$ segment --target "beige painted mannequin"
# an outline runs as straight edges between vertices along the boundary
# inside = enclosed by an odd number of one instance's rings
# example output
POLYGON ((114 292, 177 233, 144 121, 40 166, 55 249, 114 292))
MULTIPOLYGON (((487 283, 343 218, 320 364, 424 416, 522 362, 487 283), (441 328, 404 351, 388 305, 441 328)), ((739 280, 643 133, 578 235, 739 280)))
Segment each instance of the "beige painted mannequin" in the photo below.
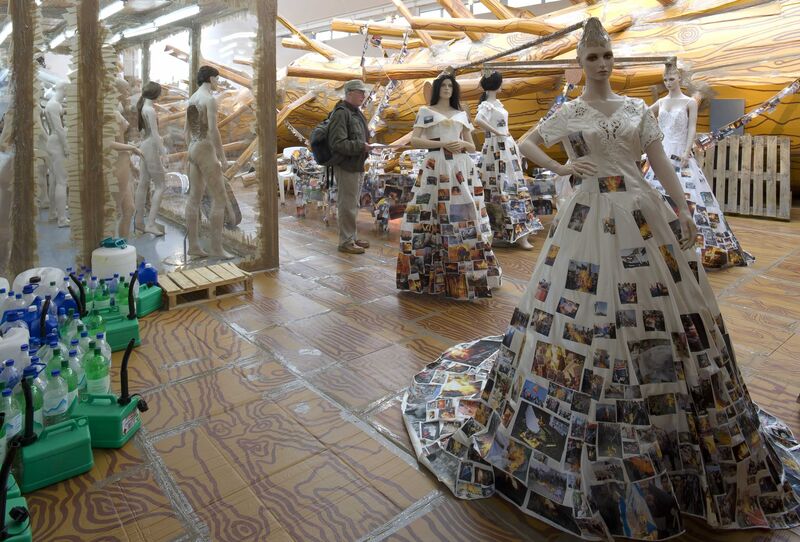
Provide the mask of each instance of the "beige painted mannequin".
POLYGON ((67 178, 65 161, 69 154, 66 137, 66 131, 62 121, 63 109, 62 103, 65 95, 66 85, 62 83, 56 86, 52 95, 45 107, 45 118, 50 130, 46 146, 50 160, 50 219, 57 219, 59 227, 69 227, 69 220, 67 213, 67 178))
POLYGON ((190 189, 189 198, 185 210, 187 229, 189 255, 197 257, 209 256, 225 259, 233 257, 222 248, 222 236, 226 197, 222 166, 226 161, 219 130, 217 124, 217 104, 213 94, 217 87, 219 72, 213 68, 204 65, 197 73, 198 90, 189 98, 185 129, 186 141, 189 142, 188 151, 190 189), (207 188, 211 201, 210 224, 210 249, 208 253, 199 245, 199 236, 200 222, 199 211, 201 200, 207 188))
POLYGON ((117 237, 128 239, 130 235, 130 228, 135 209, 133 193, 131 182, 131 174, 130 153, 138 154, 144 162, 145 157, 137 147, 124 143, 129 124, 119 110, 114 113, 118 127, 116 141, 112 142, 111 148, 117 151, 117 159, 115 163, 115 172, 117 177, 118 191, 115 197, 119 219, 117 226, 117 237))
POLYGON ((143 87, 141 96, 137 104, 139 129, 142 136, 140 149, 144 157, 140 167, 140 177, 136 192, 135 202, 136 214, 134 227, 138 231, 149 233, 159 236, 164 235, 164 227, 156 223, 165 185, 165 172, 161 159, 165 152, 163 142, 159 134, 157 118, 153 103, 161 94, 161 86, 154 82, 149 82, 143 87), (151 182, 154 186, 149 213, 145 221, 145 207, 151 182))

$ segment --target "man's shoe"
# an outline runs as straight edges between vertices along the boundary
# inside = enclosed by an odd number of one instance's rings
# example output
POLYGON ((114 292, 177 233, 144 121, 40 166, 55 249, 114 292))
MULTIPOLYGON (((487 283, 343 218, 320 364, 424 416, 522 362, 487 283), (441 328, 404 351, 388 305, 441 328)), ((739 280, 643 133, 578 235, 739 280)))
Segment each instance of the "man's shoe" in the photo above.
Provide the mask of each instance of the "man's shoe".
POLYGON ((355 240, 354 243, 358 246, 362 248, 366 249, 370 247, 370 245, 369 241, 365 240, 355 240))
POLYGON ((353 243, 349 243, 338 247, 338 251, 351 254, 362 254, 366 251, 361 247, 353 243))

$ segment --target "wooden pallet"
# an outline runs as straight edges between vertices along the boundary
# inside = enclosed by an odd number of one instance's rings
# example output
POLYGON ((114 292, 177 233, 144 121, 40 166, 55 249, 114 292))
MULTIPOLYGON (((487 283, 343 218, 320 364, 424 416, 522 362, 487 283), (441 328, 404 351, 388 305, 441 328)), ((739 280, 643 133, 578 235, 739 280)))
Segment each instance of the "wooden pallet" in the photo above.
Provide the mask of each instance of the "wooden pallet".
POLYGON ((224 263, 210 266, 172 272, 160 277, 159 282, 167 297, 167 310, 186 307, 253 291, 252 275, 231 263, 224 263), (219 288, 226 287, 225 290, 229 290, 231 286, 242 286, 231 291, 218 292, 219 288))
POLYGON ((698 156, 698 161, 724 213, 758 216, 789 220, 792 200, 790 181, 790 138, 785 136, 732 136, 720 141, 705 153, 698 156))

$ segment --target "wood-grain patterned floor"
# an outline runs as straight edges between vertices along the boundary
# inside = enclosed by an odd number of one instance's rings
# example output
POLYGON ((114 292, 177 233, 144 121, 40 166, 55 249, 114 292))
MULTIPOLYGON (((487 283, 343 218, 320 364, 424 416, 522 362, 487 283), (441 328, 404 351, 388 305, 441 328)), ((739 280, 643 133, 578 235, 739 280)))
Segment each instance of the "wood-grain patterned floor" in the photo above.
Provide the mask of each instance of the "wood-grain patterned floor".
MULTIPOLYGON (((503 332, 539 253, 497 248, 506 283, 491 299, 461 303, 394 291, 394 256, 398 233, 395 223, 388 235, 376 234, 366 213, 360 216, 360 229, 373 245, 364 256, 337 253, 334 229, 327 229, 313 212, 303 221, 285 213, 281 219, 281 269, 257 275, 253 296, 228 299, 189 309, 153 315, 142 322, 142 343, 130 362, 132 389, 144 395, 151 406, 139 435, 121 451, 96 451, 94 467, 89 473, 29 495, 35 539, 55 542, 196 540, 328 542, 366 540, 418 541, 569 540, 568 536, 517 512, 497 498, 471 503, 457 500, 414 461, 398 407, 400 394, 413 375, 452 343, 503 332)), ((792 224, 732 217, 730 223, 743 246, 757 257, 756 265, 711 274, 752 397, 800 433, 800 362, 800 208, 796 208, 792 224)), ((800 535, 789 531, 717 533, 690 521, 687 540, 796 541, 800 535)))

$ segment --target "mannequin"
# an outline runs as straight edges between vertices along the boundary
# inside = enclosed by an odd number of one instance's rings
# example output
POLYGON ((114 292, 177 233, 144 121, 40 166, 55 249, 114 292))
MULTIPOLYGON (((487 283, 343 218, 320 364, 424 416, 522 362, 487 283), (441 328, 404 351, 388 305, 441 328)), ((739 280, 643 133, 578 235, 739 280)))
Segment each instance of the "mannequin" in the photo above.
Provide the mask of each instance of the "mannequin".
POLYGON ((166 154, 158 129, 157 116, 152 103, 161 95, 161 87, 158 83, 149 82, 143 87, 140 99, 137 104, 138 116, 138 127, 142 137, 141 152, 144 157, 141 162, 140 177, 136 192, 135 204, 136 208, 136 215, 134 227, 137 231, 149 233, 159 236, 164 235, 164 227, 156 222, 165 186, 165 174, 161 158, 166 154), (154 186, 149 213, 145 221, 145 206, 151 182, 154 186))
POLYGON ((37 191, 38 193, 37 204, 40 209, 48 209, 51 207, 50 196, 50 192, 48 188, 48 173, 50 169, 50 161, 49 152, 47 151, 48 127, 45 117, 44 107, 40 105, 36 109, 36 113, 41 130, 36 142, 38 152, 37 171, 37 191))
POLYGON ((115 172, 117 177, 118 191, 116 195, 116 201, 119 218, 117 226, 117 237, 128 239, 130 235, 130 226, 135 210, 133 193, 131 183, 131 175, 130 152, 138 155, 144 163, 145 156, 137 147, 125 143, 125 136, 130 125, 122 114, 123 106, 121 102, 115 116, 117 128, 116 140, 111 143, 111 148, 117 152, 117 159, 115 163, 115 172))
POLYGON ((515 243, 519 248, 529 250, 533 248, 528 239, 529 235, 543 227, 533 213, 533 206, 523 174, 520 155, 516 143, 509 133, 508 124, 508 113, 497 98, 503 82, 502 75, 496 71, 481 77, 480 84, 484 91, 474 123, 485 131, 486 136, 482 151, 482 161, 480 171, 481 179, 484 189, 484 196, 492 223, 494 241, 515 243))
POLYGON ((185 130, 186 140, 189 144, 188 151, 190 192, 185 211, 188 240, 188 254, 197 257, 211 256, 222 259, 228 259, 233 256, 222 248, 222 236, 226 198, 222 167, 227 162, 222 145, 221 135, 217 125, 217 104, 213 92, 217 89, 219 72, 214 68, 202 65, 197 74, 198 90, 189 98, 185 130), (211 244, 208 254, 199 244, 200 219, 199 214, 200 204, 207 189, 211 200, 210 225, 211 244))
MULTIPOLYGON (((722 210, 704 174, 691 153, 696 133, 697 112, 698 106, 695 99, 684 94, 681 89, 681 74, 677 67, 670 64, 665 69, 664 84, 668 91, 668 95, 657 100, 651 107, 665 136, 664 145, 667 154, 680 169, 680 179, 684 195, 689 204, 698 232, 696 239, 696 248, 706 269, 719 269, 731 266, 746 266, 754 261, 753 256, 743 250, 724 217, 722 210)), ((648 171, 645 178, 655 188, 664 194, 664 189, 653 171, 648 171)))
POLYGON ((59 228, 69 226, 69 219, 67 215, 67 178, 65 161, 69 154, 66 137, 66 131, 63 124, 62 116, 64 111, 62 105, 65 95, 66 86, 63 82, 55 86, 53 94, 45 106, 45 117, 49 130, 46 147, 49 156, 51 180, 49 188, 50 192, 50 220, 57 219, 59 228))
POLYGON ((474 164, 468 152, 475 152, 471 125, 459 102, 460 89, 453 72, 445 72, 434 80, 428 105, 419 109, 409 145, 414 148, 427 150, 419 178, 412 191, 412 198, 407 207, 400 228, 401 241, 397 259, 396 285, 399 290, 435 294, 457 299, 473 299, 492 296, 491 290, 500 286, 502 272, 491 247, 491 228, 483 200, 483 188, 474 164))
POLYGON ((0 224, 4 224, 0 229, 0 276, 3 276, 8 269, 12 241, 11 210, 13 202, 14 158, 13 123, 14 111, 13 106, 8 109, 3 117, 3 129, 0 135, 0 224))

